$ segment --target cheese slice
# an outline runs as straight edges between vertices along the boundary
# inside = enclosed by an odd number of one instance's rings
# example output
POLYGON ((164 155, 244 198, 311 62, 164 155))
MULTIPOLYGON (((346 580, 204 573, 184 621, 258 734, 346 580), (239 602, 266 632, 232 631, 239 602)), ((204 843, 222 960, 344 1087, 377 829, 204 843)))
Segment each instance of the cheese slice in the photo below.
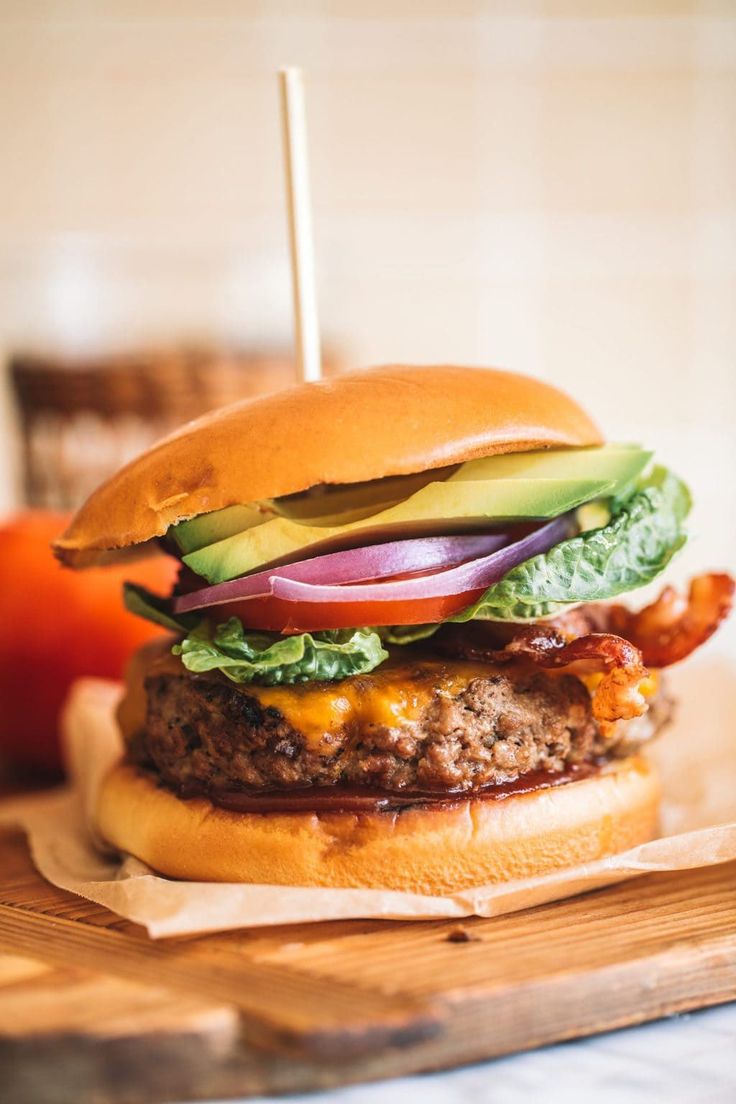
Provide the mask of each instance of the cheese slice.
POLYGON ((488 676, 493 672, 489 664, 456 661, 424 660, 407 664, 387 662, 370 674, 354 676, 338 682, 305 683, 287 686, 267 687, 250 685, 242 688, 258 700, 263 708, 276 708, 293 727, 302 733, 310 750, 329 756, 335 745, 342 746, 343 741, 337 739, 346 727, 364 728, 371 726, 394 728, 410 726, 420 718, 435 695, 457 696, 475 679, 488 676))
MULTIPOLYGON (((327 756, 335 753, 343 742, 340 738, 346 727, 364 728, 370 725, 392 728, 410 726, 419 719, 435 695, 457 696, 475 679, 490 676, 496 668, 487 663, 433 659, 406 661, 400 656, 386 662, 373 672, 333 682, 309 682, 283 686, 226 683, 230 688, 257 700, 263 709, 275 708, 292 727, 302 734, 310 751, 327 756)), ((124 736, 128 739, 145 728, 147 703, 144 681, 147 677, 169 673, 183 678, 188 675, 179 657, 171 655, 171 638, 163 638, 141 649, 134 658, 127 679, 127 692, 118 709, 118 722, 124 736)))

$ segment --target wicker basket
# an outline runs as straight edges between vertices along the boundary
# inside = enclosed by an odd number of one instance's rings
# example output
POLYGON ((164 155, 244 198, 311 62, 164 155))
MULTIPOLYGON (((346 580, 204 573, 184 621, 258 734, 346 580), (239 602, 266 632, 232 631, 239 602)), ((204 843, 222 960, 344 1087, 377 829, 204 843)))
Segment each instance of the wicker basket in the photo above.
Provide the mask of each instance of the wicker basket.
MULTIPOLYGON (((294 380, 293 361, 286 355, 233 352, 197 347, 181 347, 143 351, 129 355, 80 360, 17 354, 10 361, 10 373, 20 415, 26 504, 56 509, 75 508, 96 485, 164 433, 186 421, 225 403, 289 386, 294 380)), ((336 367, 331 360, 327 371, 336 367)))

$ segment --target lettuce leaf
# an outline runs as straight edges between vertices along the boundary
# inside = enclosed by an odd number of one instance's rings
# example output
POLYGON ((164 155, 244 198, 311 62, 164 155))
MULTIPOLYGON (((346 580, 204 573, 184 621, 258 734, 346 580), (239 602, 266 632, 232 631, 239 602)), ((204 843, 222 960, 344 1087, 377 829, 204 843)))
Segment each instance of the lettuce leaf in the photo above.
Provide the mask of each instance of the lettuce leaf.
POLYGON ((213 627, 204 621, 171 650, 180 656, 185 667, 192 672, 221 671, 234 682, 241 684, 253 682, 266 685, 289 684, 308 681, 333 680, 371 671, 388 657, 376 632, 366 629, 335 630, 281 637, 275 634, 244 630, 239 618, 232 619, 213 627))
POLYGON ((419 642, 432 636, 439 627, 439 623, 429 623, 425 624, 415 624, 404 626, 400 625, 375 627, 374 630, 385 644, 407 645, 419 642))
POLYGON ((605 527, 584 532, 519 565, 490 587, 476 603, 450 620, 457 622, 479 619, 521 621, 557 614, 567 605, 608 599, 647 584, 663 571, 687 538, 683 526, 691 504, 690 494, 685 484, 667 469, 656 466, 628 499, 611 501, 612 519, 605 527))
POLYGON ((202 615, 198 613, 182 614, 173 614, 170 610, 170 599, 155 594, 139 584, 127 582, 123 584, 123 601, 126 608, 132 613, 144 619, 177 633, 186 632, 195 627, 202 619, 202 615))
POLYGON ((272 633, 246 631, 238 618, 213 626, 199 613, 177 615, 170 613, 168 600, 157 595, 136 584, 126 583, 123 588, 125 606, 133 613, 185 637, 171 649, 173 654, 180 655, 184 666, 194 672, 220 670, 233 681, 241 684, 253 682, 268 685, 287 684, 315 680, 333 680, 371 671, 388 657, 377 632, 368 628, 303 634, 287 637, 272 633))

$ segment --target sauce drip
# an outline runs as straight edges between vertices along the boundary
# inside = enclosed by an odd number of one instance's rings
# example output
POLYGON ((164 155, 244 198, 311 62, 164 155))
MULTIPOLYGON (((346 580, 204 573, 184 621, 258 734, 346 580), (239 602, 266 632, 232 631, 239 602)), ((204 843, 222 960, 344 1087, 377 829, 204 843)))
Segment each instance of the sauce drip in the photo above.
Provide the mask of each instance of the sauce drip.
MULTIPOLYGON (((403 791, 391 792, 365 787, 352 787, 340 786, 245 792, 216 790, 195 795, 205 796, 215 805, 235 812, 250 813, 297 813, 314 812, 337 813, 366 813, 393 812, 413 806, 450 807, 472 800, 499 800, 565 784, 591 777, 600 769, 601 764, 596 761, 571 766, 561 772, 531 771, 511 782, 495 784, 473 791, 403 791)), ((189 791, 185 796, 196 796, 189 791)))

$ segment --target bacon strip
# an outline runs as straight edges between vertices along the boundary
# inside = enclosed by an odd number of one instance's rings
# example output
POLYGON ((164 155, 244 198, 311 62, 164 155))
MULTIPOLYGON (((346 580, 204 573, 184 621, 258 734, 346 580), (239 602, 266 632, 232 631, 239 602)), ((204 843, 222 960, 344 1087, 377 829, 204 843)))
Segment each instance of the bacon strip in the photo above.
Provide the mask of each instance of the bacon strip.
POLYGON ((691 581, 687 599, 670 586, 666 587, 657 600, 637 613, 633 613, 622 606, 612 606, 610 621, 611 630, 625 636, 642 651, 645 664, 655 667, 665 667, 681 661, 710 638, 732 609, 736 585, 731 575, 714 573, 698 576, 691 581))
POLYGON ((662 668, 681 661, 709 639, 730 612, 733 605, 736 586, 732 577, 722 572, 700 575, 692 580, 687 597, 680 595, 671 585, 665 588, 658 599, 638 612, 632 612, 622 605, 606 605, 595 603, 580 607, 554 620, 551 624, 568 640, 594 632, 612 632, 625 638, 639 649, 647 666, 662 668))
POLYGON ((592 633, 568 642, 553 630, 537 624, 535 632, 518 634, 505 648, 506 655, 522 656, 546 668, 569 668, 574 673, 603 672, 604 676, 592 692, 593 715, 600 725, 639 716, 646 712, 649 705, 639 689, 641 681, 648 677, 648 672, 642 662, 641 652, 628 641, 619 636, 608 633, 592 633))
POLYGON ((609 633, 592 633, 570 640, 551 624, 542 622, 524 626, 513 625, 513 636, 500 647, 498 639, 493 639, 495 626, 488 622, 476 624, 470 632, 470 625, 447 632, 438 643, 446 650, 466 658, 492 662, 506 662, 518 658, 548 669, 567 668, 573 673, 602 673, 603 677, 592 692, 593 714, 604 737, 610 733, 610 727, 617 721, 642 715, 649 706, 639 689, 640 683, 649 676, 639 650, 627 640, 609 633))
POLYGON ((616 722, 642 715, 649 708, 639 686, 648 676, 647 667, 662 668, 681 661, 710 637, 732 608, 736 584, 728 574, 705 574, 692 580, 687 599, 668 586, 656 601, 636 613, 621 605, 590 603, 552 620, 528 625, 473 621, 462 626, 447 626, 436 639, 437 646, 455 655, 492 662, 505 662, 517 657, 549 669, 569 668, 573 673, 603 673, 603 677, 592 692, 593 713, 604 736, 616 722))

